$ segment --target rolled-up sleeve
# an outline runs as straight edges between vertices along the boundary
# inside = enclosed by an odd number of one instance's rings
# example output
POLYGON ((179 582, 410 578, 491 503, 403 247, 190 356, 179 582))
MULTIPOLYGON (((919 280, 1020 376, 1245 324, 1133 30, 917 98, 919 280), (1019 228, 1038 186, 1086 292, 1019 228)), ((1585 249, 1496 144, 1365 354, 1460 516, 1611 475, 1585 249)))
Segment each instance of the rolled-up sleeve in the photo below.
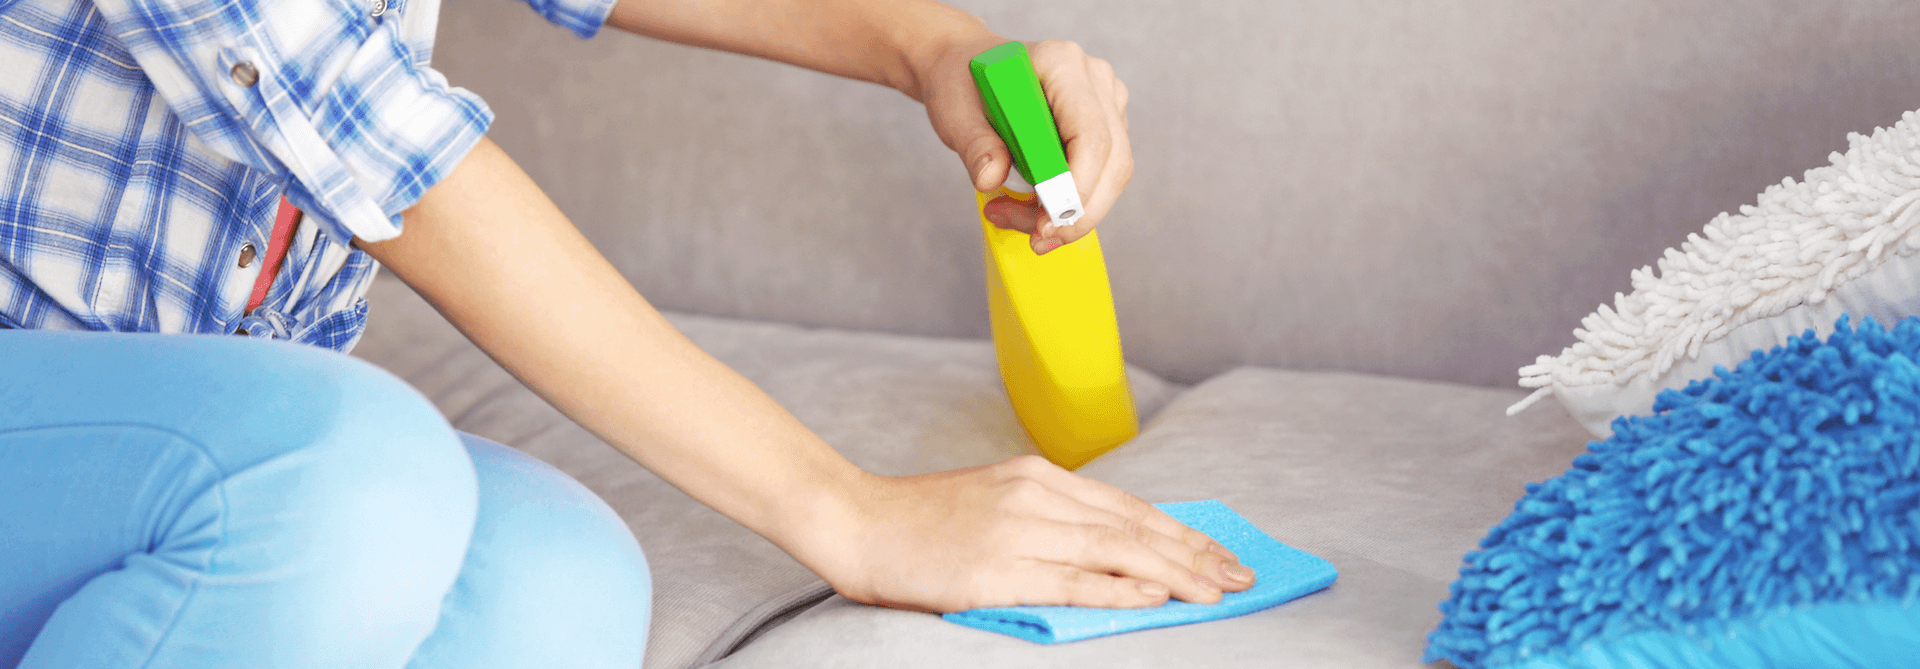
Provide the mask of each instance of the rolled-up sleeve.
POLYGON ((484 102, 470 92, 452 86, 426 63, 438 3, 420 0, 95 0, 95 5, 173 111, 198 140, 229 159, 291 176, 287 196, 336 240, 387 240, 401 233, 401 213, 449 173, 485 133, 493 117, 484 102), (407 41, 424 31, 428 42, 407 41), (407 16, 415 3, 423 16, 407 16))
POLYGON ((525 0, 535 11, 550 22, 561 27, 569 29, 582 39, 592 38, 604 23, 615 4, 615 0, 525 0))

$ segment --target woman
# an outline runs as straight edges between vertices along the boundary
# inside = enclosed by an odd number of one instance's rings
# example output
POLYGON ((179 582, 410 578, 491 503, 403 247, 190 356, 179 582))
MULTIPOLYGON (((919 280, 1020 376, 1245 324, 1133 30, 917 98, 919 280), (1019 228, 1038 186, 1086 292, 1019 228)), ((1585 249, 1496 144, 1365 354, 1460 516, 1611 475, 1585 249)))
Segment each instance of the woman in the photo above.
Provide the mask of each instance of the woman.
MULTIPOLYGON (((649 585, 640 551, 620 519, 575 481, 516 451, 452 430, 421 396, 386 374, 342 355, 365 325, 364 291, 378 265, 389 267, 506 368, 583 426, 681 489, 770 539, 855 601, 928 611, 1020 604, 1150 607, 1171 597, 1204 603, 1251 585, 1254 575, 1217 544, 1127 494, 1029 457, 971 469, 892 479, 859 471, 747 381, 691 345, 636 293, 484 132, 491 113, 428 66, 438 3, 425 0, 0 0, 0 189, 0 408, 0 667, 636 666, 644 649, 649 585), (78 330, 248 335, 175 338, 78 330)), ((1011 162, 983 116, 966 60, 1003 41, 973 16, 929 0, 528 0, 547 18, 587 38, 603 25, 678 42, 741 52, 891 86, 925 104, 936 133, 961 156, 978 189, 997 188, 1011 162)), ((1005 200, 989 211, 998 224, 1031 233, 1037 254, 1080 238, 1104 216, 1130 176, 1123 87, 1106 64, 1066 42, 1033 46, 1088 212, 1073 228, 1051 229, 1036 208, 1005 200)))

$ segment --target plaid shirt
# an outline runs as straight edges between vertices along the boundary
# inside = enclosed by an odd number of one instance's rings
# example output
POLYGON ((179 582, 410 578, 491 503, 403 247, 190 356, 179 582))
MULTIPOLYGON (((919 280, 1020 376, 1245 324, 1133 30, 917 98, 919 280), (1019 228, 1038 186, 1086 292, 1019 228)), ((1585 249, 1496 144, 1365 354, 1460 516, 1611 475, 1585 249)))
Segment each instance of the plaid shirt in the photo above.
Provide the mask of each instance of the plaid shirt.
MULTIPOLYGON (((355 238, 377 242, 400 234, 400 213, 449 172, 485 132, 492 117, 485 103, 428 67, 440 0, 0 0, 0 227, 0 327, 202 333, 246 332, 346 351, 357 340, 366 320, 365 294, 378 265, 348 244, 355 238), (278 199, 282 194, 307 213, 260 308, 242 313, 261 269, 278 199)), ((614 0, 526 0, 543 16, 585 38, 597 32, 614 0)))

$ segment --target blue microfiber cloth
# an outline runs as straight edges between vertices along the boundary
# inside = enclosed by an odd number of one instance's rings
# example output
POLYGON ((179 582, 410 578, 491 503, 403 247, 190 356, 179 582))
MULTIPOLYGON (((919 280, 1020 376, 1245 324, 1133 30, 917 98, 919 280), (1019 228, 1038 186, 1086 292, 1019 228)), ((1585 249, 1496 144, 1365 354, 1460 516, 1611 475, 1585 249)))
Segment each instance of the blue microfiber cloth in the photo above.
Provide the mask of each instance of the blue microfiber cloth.
POLYGON ((1891 333, 1869 318, 1856 330, 1844 316, 1824 343, 1812 330, 1715 376, 1659 395, 1651 415, 1617 419, 1610 439, 1592 443, 1564 475, 1529 487, 1512 514, 1467 555, 1425 657, 1472 669, 1530 666, 1917 666, 1910 660, 1880 663, 1862 657, 1920 657, 1911 635, 1892 634, 1859 621, 1913 621, 1920 586, 1920 320, 1905 318, 1891 333), (1719 657, 1767 657, 1765 661, 1721 663, 1719 657))
POLYGON ((1238 616, 1269 608, 1331 585, 1338 575, 1334 566, 1326 560, 1280 543, 1217 500, 1156 505, 1175 519, 1216 539, 1257 573, 1256 585, 1246 591, 1226 594, 1221 602, 1209 605, 1171 600, 1159 607, 1143 609, 1111 609, 1064 606, 1032 606, 980 609, 944 614, 944 618, 955 623, 1046 644, 1066 642, 1138 630, 1187 624, 1238 616))

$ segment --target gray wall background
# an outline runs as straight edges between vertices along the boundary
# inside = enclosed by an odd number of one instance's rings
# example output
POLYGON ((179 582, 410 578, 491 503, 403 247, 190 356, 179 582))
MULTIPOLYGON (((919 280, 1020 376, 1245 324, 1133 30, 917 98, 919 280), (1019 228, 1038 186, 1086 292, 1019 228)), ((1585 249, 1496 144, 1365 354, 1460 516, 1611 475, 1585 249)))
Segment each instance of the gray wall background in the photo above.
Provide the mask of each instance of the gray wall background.
MULTIPOLYGON (((1752 202, 1761 188, 1824 163, 1848 133, 1891 124, 1920 104, 1920 3, 1891 1, 1633 0, 1605 3, 1552 0, 1350 1, 956 0, 1012 39, 1071 38, 1112 63, 1130 89, 1137 176, 1102 230, 1129 361, 1192 382, 1239 364, 1360 371, 1480 384, 1512 385, 1516 367, 1570 344, 1579 318, 1629 285, 1627 276, 1718 214, 1752 202)), ((444 6, 435 63, 453 83, 479 92, 499 115, 492 133, 654 303, 666 309, 828 326, 964 337, 988 336, 980 244, 969 184, 957 158, 936 140, 919 105, 893 91, 781 65, 606 32, 583 43, 512 0, 459 0, 444 6)))

